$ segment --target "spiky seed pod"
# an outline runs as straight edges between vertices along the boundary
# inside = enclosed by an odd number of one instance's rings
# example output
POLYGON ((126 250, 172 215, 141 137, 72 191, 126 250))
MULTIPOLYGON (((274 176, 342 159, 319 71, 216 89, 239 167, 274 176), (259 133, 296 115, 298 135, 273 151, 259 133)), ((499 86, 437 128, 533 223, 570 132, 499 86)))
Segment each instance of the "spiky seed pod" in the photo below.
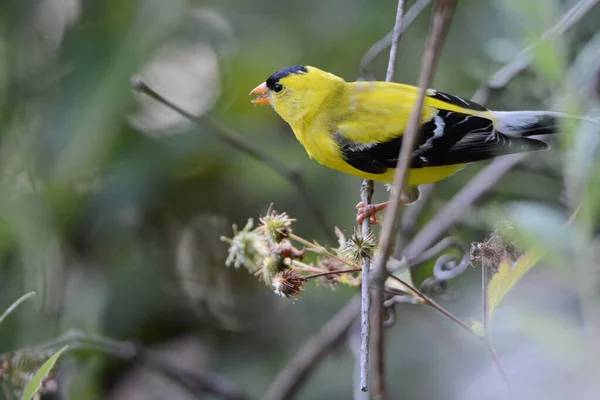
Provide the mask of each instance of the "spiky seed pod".
POLYGON ((351 236, 346 242, 346 243, 342 250, 343 255, 355 264, 358 264, 366 259, 371 260, 377 245, 376 237, 371 230, 367 236, 364 236, 360 230, 356 229, 351 236))
POLYGON ((274 277, 272 281, 272 285, 276 294, 283 297, 295 299, 299 297, 299 296, 303 290, 303 286, 306 280, 298 273, 291 269, 287 269, 280 272, 274 277))
POLYGON ((295 219, 289 217, 286 212, 279 214, 274 211, 269 211, 265 216, 260 218, 260 223, 258 230, 263 231, 270 244, 277 244, 287 238, 292 231, 291 226, 295 219))

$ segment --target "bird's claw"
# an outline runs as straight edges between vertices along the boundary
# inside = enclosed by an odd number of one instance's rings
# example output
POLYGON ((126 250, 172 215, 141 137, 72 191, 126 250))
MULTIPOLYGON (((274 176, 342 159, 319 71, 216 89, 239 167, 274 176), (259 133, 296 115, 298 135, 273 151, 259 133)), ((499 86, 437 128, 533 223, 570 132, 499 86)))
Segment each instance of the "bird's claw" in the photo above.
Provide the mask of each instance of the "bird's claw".
POLYGON ((376 213, 382 209, 379 205, 369 204, 361 200, 356 206, 357 211, 358 210, 356 219, 357 219, 358 224, 362 225, 365 218, 370 218, 370 223, 374 225, 380 224, 376 213))

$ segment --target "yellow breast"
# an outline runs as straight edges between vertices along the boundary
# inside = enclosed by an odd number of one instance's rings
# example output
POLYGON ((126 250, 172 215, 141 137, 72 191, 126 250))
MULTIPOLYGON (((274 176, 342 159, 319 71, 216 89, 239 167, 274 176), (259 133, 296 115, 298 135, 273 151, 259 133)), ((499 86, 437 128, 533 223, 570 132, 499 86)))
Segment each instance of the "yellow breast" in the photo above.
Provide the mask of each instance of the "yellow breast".
MULTIPOLYGON (((327 167, 355 176, 365 179, 369 179, 385 183, 392 183, 395 169, 390 168, 384 174, 374 174, 365 172, 357 169, 345 162, 337 145, 330 134, 324 134, 321 132, 307 132, 297 127, 292 127, 295 135, 304 147, 309 156, 327 167), (306 140, 309 136, 312 140, 306 140)), ((419 185, 437 182, 455 173, 464 168, 464 164, 446 166, 418 168, 410 169, 408 174, 407 181, 407 185, 419 185)))

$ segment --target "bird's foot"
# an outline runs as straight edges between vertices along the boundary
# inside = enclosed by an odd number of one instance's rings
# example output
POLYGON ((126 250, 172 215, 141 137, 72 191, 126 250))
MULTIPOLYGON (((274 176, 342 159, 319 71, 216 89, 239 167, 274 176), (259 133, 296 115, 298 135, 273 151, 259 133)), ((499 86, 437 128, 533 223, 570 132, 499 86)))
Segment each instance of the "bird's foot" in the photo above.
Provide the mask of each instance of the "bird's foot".
POLYGON ((376 213, 383 210, 388 207, 389 203, 390 202, 386 202, 378 204, 369 204, 365 202, 361 201, 356 206, 357 211, 358 209, 356 220, 361 225, 365 218, 370 218, 370 224, 379 224, 376 213))

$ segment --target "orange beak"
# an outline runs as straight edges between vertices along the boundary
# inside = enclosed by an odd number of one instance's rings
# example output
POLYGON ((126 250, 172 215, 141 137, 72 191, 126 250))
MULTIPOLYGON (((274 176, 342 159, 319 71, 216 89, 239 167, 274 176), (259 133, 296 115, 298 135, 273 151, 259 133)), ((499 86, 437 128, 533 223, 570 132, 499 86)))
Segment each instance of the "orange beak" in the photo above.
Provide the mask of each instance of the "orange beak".
POLYGON ((253 89, 249 94, 250 95, 258 95, 258 97, 252 100, 251 99, 251 103, 256 104, 270 105, 269 94, 269 90, 266 85, 266 83, 262 83, 262 84, 253 89))

